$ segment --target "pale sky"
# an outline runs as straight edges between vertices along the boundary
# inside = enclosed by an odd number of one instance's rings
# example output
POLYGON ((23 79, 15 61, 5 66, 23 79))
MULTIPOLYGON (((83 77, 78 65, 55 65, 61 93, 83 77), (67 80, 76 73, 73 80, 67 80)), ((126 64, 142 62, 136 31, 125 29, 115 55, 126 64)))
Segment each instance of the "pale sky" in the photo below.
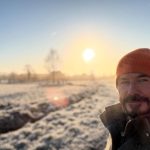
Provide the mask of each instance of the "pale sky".
POLYGON ((149 47, 150 39, 150 16, 149 18, 150 10, 150 1, 148 0, 106 0, 0 0, 0 73, 15 72, 19 73, 24 72, 24 67, 27 63, 32 66, 36 73, 46 73, 45 64, 45 58, 51 48, 57 49, 61 59, 60 66, 61 71, 67 74, 93 73, 99 75, 106 75, 115 74, 115 68, 121 56, 134 49, 141 47, 149 47), (95 52, 95 56, 91 61, 87 63, 83 60, 82 54, 85 48, 92 48, 95 52))

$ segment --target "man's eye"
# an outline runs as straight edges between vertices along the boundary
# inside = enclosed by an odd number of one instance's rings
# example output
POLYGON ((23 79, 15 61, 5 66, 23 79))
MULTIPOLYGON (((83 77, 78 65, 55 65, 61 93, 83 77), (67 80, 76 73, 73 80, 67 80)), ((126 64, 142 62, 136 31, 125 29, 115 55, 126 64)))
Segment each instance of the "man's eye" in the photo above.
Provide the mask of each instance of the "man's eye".
POLYGON ((124 81, 120 81, 120 84, 125 85, 123 84, 128 84, 130 82, 126 80, 122 80, 124 81))
POLYGON ((142 78, 138 80, 140 81, 138 82, 146 82, 150 81, 150 79, 148 78, 142 78))

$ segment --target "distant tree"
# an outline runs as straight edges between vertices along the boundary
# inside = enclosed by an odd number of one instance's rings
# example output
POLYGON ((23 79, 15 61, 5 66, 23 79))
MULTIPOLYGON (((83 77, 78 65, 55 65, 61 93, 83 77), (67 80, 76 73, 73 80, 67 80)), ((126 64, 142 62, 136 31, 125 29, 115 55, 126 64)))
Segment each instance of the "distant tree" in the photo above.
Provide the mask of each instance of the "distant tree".
POLYGON ((58 69, 60 60, 57 50, 53 49, 52 49, 51 48, 45 60, 46 64, 46 68, 49 74, 52 78, 52 82, 55 84, 56 80, 56 73, 59 69, 59 67, 58 69))
POLYGON ((31 67, 28 63, 26 66, 25 64, 25 69, 26 75, 28 82, 31 78, 31 73, 32 75, 31 71, 31 67))
POLYGON ((17 74, 15 72, 11 72, 8 76, 8 83, 16 83, 17 81, 17 74))
POLYGON ((25 64, 24 70, 25 68, 26 76, 27 81, 30 81, 36 79, 36 75, 34 71, 34 70, 31 65, 27 64, 26 66, 25 64))
POLYGON ((59 85, 61 84, 65 84, 66 80, 66 78, 65 74, 64 74, 60 71, 53 71, 55 72, 51 72, 50 77, 52 80, 53 78, 54 73, 55 75, 55 83, 59 85))
POLYGON ((8 76, 6 74, 2 74, 1 72, 0 77, 0 83, 8 83, 8 76))

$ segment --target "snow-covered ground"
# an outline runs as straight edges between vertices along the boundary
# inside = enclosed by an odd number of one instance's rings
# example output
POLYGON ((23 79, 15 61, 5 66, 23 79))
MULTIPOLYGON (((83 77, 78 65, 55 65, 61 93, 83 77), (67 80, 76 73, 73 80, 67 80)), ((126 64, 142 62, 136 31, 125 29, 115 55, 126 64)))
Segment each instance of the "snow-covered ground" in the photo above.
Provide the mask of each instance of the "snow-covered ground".
POLYGON ((77 82, 73 82, 67 85, 54 87, 42 86, 39 84, 15 84, 11 85, 1 84, 0 87, 0 150, 68 150, 103 150, 106 143, 106 138, 108 134, 107 130, 103 126, 99 118, 100 113, 102 112, 107 105, 113 104, 117 102, 117 92, 115 88, 115 83, 113 79, 104 79, 99 81, 89 82, 83 82, 81 81, 77 82))

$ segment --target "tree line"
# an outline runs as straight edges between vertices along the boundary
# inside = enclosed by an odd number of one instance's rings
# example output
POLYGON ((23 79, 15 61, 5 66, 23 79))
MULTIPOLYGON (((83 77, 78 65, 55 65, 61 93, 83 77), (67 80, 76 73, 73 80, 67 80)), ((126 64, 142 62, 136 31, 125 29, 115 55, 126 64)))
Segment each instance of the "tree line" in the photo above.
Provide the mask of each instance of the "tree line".
POLYGON ((92 75, 88 75, 84 74, 71 76, 68 76, 63 73, 60 68, 60 64, 61 62, 60 57, 57 50, 53 49, 50 49, 50 50, 46 57, 44 61, 45 65, 45 69, 47 70, 47 74, 36 74, 36 73, 33 68, 30 64, 26 64, 24 67, 24 73, 20 74, 18 74, 14 72, 12 72, 8 74, 0 74, 0 83, 28 83, 40 81, 45 81, 46 84, 65 84, 67 81, 72 80, 87 80, 92 79, 95 77, 92 75))

